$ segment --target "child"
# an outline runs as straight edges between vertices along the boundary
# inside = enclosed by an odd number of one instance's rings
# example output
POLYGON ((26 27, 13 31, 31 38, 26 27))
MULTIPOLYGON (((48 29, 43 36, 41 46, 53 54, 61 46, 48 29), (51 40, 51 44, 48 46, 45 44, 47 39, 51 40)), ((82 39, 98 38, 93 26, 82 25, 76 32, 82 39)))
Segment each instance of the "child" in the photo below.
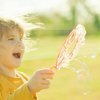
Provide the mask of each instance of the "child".
POLYGON ((8 19, 0 18, 0 100, 37 100, 36 95, 36 93, 43 89, 47 89, 48 88, 50 83, 49 79, 52 79, 54 74, 52 70, 48 69, 44 69, 38 70, 29 80, 28 78, 25 74, 16 70, 16 68, 18 68, 20 66, 24 51, 24 45, 22 39, 23 41, 24 30, 19 24, 12 20, 8 19))

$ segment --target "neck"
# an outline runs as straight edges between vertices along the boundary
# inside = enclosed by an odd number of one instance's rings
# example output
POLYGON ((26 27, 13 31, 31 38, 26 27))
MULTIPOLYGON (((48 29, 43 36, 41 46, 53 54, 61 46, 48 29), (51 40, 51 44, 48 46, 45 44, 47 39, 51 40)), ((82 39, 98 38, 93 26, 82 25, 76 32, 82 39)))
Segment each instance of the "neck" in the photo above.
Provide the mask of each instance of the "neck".
POLYGON ((16 70, 14 69, 10 69, 3 66, 0 66, 0 73, 10 77, 16 77, 16 70))

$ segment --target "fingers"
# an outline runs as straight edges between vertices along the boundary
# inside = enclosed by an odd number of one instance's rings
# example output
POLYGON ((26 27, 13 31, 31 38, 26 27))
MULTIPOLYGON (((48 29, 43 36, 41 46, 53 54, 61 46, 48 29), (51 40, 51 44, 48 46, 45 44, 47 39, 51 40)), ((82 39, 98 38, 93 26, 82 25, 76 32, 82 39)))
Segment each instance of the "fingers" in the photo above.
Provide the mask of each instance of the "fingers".
POLYGON ((46 69, 39 70, 39 73, 44 74, 54 74, 54 73, 50 68, 46 68, 46 69))
POLYGON ((48 68, 44 69, 42 69, 38 71, 38 76, 40 80, 39 84, 40 82, 40 86, 42 89, 46 89, 49 88, 50 84, 50 80, 48 79, 53 79, 54 72, 50 69, 48 68))
POLYGON ((49 88, 50 84, 50 81, 48 80, 42 80, 41 85, 42 89, 46 89, 49 88))
POLYGON ((38 71, 39 77, 41 77, 43 79, 53 79, 54 72, 50 69, 43 69, 38 71))
POLYGON ((51 74, 47 75, 49 74, 42 74, 41 77, 43 79, 53 79, 53 75, 51 74))
POLYGON ((49 80, 45 80, 40 83, 43 85, 50 85, 50 84, 49 80))

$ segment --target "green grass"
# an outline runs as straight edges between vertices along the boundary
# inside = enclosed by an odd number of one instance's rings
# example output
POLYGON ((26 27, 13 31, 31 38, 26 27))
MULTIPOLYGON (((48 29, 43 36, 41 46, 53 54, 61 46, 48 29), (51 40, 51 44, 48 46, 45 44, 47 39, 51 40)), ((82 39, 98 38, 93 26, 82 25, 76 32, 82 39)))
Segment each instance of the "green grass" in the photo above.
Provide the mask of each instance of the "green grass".
MULTIPOLYGON (((81 49, 77 57, 80 61, 85 62, 91 74, 92 79, 90 83, 86 85, 88 85, 90 89, 89 88, 90 92, 86 95, 83 95, 82 90, 79 89, 78 86, 76 78, 76 73, 68 69, 62 69, 59 71, 55 71, 55 75, 53 80, 51 81, 51 85, 49 89, 43 90, 37 94, 39 100, 100 100, 100 38, 96 38, 91 37, 93 38, 86 38, 86 42, 84 46, 81 49)), ((28 53, 25 53, 24 60, 23 58, 22 66, 18 69, 21 71, 23 71, 29 75, 33 75, 31 74, 38 69, 48 67, 50 67, 55 63, 57 55, 63 43, 65 37, 51 37, 47 38, 41 38, 37 40, 37 43, 36 47, 39 48, 35 51, 32 51, 28 53)))

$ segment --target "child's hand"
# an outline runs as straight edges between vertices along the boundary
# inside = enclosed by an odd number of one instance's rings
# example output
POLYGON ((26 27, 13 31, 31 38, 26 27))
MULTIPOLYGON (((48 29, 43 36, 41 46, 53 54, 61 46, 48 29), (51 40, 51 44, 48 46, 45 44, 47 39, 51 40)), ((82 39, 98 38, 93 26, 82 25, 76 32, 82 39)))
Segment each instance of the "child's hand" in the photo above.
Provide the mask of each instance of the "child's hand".
POLYGON ((49 78, 50 79, 52 79, 54 74, 54 72, 50 69, 41 69, 43 70, 38 70, 32 77, 29 81, 27 85, 28 85, 29 89, 32 93, 35 92, 39 92, 40 90, 49 88, 50 82, 49 78))

